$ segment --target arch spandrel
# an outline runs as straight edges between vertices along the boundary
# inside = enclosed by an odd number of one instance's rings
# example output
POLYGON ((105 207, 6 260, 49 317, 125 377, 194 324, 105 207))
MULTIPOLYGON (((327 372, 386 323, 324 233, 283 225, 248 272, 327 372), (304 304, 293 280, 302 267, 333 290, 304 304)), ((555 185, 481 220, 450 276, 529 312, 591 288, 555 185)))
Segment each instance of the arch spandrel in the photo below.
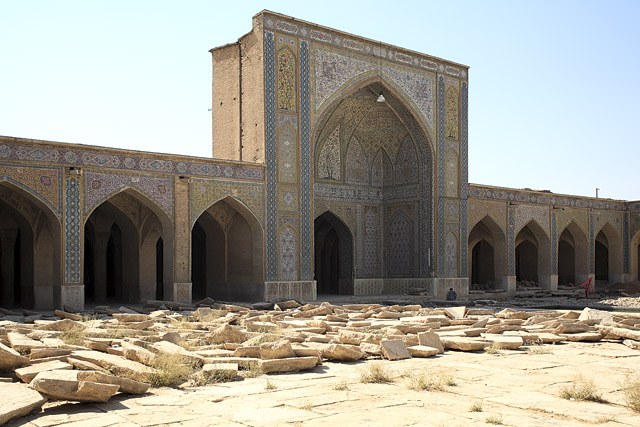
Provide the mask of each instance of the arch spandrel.
POLYGON ((190 195, 191 207, 190 214, 191 228, 203 212, 218 201, 228 197, 236 201, 250 212, 256 218, 262 229, 264 229, 264 214, 265 210, 264 189, 264 184, 243 183, 226 181, 217 181, 193 179, 190 195))
POLYGON ((527 224, 533 221, 543 230, 548 239, 551 234, 550 231, 549 206, 521 205, 516 208, 515 229, 515 234, 517 235, 519 231, 523 229, 527 224))
POLYGON ((60 168, 51 168, 40 166, 36 166, 4 164, 0 163, 0 183, 7 182, 29 194, 43 203, 48 206, 59 219, 62 214, 61 200, 62 194, 62 180, 60 168))

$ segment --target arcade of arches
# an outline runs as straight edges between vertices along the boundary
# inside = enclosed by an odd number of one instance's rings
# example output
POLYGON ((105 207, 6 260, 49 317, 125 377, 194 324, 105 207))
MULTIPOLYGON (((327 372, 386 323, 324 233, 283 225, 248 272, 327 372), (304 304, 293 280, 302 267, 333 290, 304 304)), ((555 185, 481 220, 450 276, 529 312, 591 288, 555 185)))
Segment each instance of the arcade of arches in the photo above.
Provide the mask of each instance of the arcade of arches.
POLYGON ((439 299, 452 287, 461 299, 473 291, 517 293, 517 283, 533 283, 548 290, 591 278, 611 282, 636 280, 640 271, 640 203, 470 184, 468 180, 468 124, 469 67, 264 10, 253 17, 253 28, 236 42, 212 49, 212 158, 154 153, 0 136, 0 306, 42 309, 165 300, 187 303, 207 297, 223 300, 250 301, 285 299, 312 300, 319 294, 402 294, 417 288, 439 299))

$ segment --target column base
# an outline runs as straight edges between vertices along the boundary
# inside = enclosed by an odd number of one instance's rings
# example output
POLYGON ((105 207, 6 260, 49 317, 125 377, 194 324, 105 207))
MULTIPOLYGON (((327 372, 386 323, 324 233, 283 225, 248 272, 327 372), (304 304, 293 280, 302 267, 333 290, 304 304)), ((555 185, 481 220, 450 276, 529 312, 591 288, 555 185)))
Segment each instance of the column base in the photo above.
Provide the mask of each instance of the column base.
POLYGON ((61 287, 61 307, 59 308, 66 309, 72 311, 83 311, 85 299, 84 294, 84 284, 67 284, 62 286, 61 287))
POLYGON ((276 282, 265 282, 264 301, 273 301, 285 299, 293 299, 301 301, 315 301, 317 298, 317 281, 278 281, 276 282))
POLYGON ((192 283, 173 283, 173 290, 172 301, 182 303, 191 304, 192 300, 192 283))

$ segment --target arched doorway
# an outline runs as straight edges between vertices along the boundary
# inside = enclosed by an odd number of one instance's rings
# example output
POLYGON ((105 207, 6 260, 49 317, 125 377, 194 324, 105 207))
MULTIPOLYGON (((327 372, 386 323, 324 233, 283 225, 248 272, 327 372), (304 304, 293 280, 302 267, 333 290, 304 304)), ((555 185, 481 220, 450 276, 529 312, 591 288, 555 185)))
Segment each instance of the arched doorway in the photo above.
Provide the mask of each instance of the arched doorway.
POLYGON ((606 223, 596 235, 594 246, 594 269, 595 277, 597 281, 607 282, 612 284, 621 281, 623 276, 622 247, 620 237, 611 224, 606 223))
POLYGON ((537 222, 531 220, 528 224, 523 227, 518 233, 515 240, 515 254, 516 280, 521 283, 531 285, 536 285, 546 289, 551 289, 552 285, 551 280, 550 242, 547 235, 537 222))
POLYGON ((263 298, 263 231, 257 219, 242 203, 230 196, 213 204, 200 215, 192 226, 192 295, 195 300, 207 297, 230 301, 257 301, 263 298))
POLYGON ((353 294, 353 245, 351 233, 343 222, 332 213, 327 211, 316 218, 314 225, 315 257, 315 279, 317 283, 317 294, 353 294))
POLYGON ((158 206, 143 195, 132 189, 126 189, 110 197, 97 206, 90 214, 85 223, 84 267, 85 301, 91 303, 137 303, 155 299, 163 299, 170 300, 172 295, 171 282, 173 266, 173 229, 168 217, 158 206))
POLYGON ((60 223, 51 209, 37 198, 24 190, 8 182, 0 182, 0 306, 7 307, 19 306, 24 308, 47 309, 59 307, 60 301, 61 271, 60 246, 60 223))
POLYGON ((506 242, 504 233, 491 217, 486 216, 475 225, 474 225, 469 234, 468 243, 470 270, 470 290, 476 290, 502 289, 508 290, 506 258, 506 242))
POLYGON ((640 231, 637 231, 630 241, 630 259, 629 263, 630 267, 631 280, 639 280, 640 264, 640 231))
POLYGON ((584 282, 588 277, 588 250, 587 239, 585 234, 576 223, 572 221, 565 228, 561 233, 558 242, 558 263, 557 268, 559 285, 578 284, 584 282))

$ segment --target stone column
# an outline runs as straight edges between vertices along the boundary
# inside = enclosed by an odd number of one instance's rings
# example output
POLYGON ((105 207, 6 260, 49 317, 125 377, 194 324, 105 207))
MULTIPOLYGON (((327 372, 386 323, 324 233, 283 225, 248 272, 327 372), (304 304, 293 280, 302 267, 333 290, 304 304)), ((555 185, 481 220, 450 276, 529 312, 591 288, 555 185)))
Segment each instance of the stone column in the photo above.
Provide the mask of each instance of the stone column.
POLYGON ((15 286, 14 282, 15 278, 14 264, 14 249, 18 231, 11 229, 6 230, 0 230, 1 262, 2 281, 4 285, 2 288, 2 300, 4 305, 13 305, 15 300, 15 296, 14 292, 15 286))
POLYGON ((174 265, 174 277, 172 291, 172 295, 167 295, 166 291, 163 299, 170 299, 177 302, 191 303, 192 295, 191 270, 191 230, 190 207, 190 186, 189 179, 184 177, 178 177, 175 181, 175 217, 174 252, 175 256, 174 265))

